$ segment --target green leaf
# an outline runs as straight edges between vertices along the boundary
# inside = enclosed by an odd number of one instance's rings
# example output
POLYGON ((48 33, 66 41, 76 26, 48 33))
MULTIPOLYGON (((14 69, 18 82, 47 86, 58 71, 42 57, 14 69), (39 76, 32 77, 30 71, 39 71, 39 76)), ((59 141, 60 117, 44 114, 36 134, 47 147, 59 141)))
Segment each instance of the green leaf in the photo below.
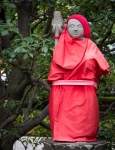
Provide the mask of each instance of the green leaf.
POLYGON ((13 31, 16 33, 19 33, 18 28, 14 26, 11 28, 12 30, 13 31))
POLYGON ((9 34, 8 30, 3 30, 2 32, 1 30, 1 35, 4 36, 8 34, 9 34))
POLYGON ((27 49, 26 49, 22 47, 20 47, 20 52, 27 52, 27 49))
POLYGON ((8 130, 2 129, 1 128, 0 134, 1 132, 1 136, 3 136, 7 134, 8 134, 8 130))
POLYGON ((53 7, 54 6, 54 2, 53 2, 49 0, 48 1, 48 3, 50 7, 53 7))
POLYGON ((39 43, 35 43, 37 44, 32 44, 33 47, 37 47, 41 44, 39 43))
POLYGON ((33 57, 33 54, 32 53, 28 53, 29 55, 29 56, 33 57))
POLYGON ((33 43, 34 42, 34 38, 32 37, 26 37, 27 44, 28 43, 33 43))
POLYGON ((93 35, 97 37, 99 37, 98 33, 94 32, 93 31, 93 35))
POLYGON ((33 142, 30 138, 28 142, 31 144, 33 143, 33 142))
POLYGON ((43 50, 46 54, 48 52, 48 48, 49 47, 45 46, 44 45, 43 50))
POLYGON ((6 28, 5 24, 1 25, 0 26, 0 27, 2 30, 6 28))
POLYGON ((12 62, 14 60, 11 58, 10 57, 9 62, 12 62))
POLYGON ((22 48, 18 47, 14 50, 15 54, 16 52, 20 52, 20 49, 22 48))
POLYGON ((27 42, 25 41, 23 41, 22 44, 23 46, 27 46, 27 42))
POLYGON ((27 59, 28 58, 28 54, 25 54, 23 57, 23 59, 27 59))
POLYGON ((10 55, 13 59, 15 56, 15 54, 11 52, 10 55))

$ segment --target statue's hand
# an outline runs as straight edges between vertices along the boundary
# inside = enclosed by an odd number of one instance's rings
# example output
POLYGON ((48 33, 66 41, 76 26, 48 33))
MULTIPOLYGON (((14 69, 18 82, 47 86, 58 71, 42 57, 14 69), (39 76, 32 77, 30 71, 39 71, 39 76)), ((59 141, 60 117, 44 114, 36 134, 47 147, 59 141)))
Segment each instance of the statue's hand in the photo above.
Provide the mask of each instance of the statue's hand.
POLYGON ((61 35, 61 33, 63 29, 64 23, 63 24, 63 19, 59 11, 56 11, 54 14, 54 18, 52 22, 52 31, 55 36, 58 36, 60 33, 61 35))
POLYGON ((53 24, 52 27, 52 33, 57 36, 60 35, 63 29, 61 25, 59 24, 53 24))

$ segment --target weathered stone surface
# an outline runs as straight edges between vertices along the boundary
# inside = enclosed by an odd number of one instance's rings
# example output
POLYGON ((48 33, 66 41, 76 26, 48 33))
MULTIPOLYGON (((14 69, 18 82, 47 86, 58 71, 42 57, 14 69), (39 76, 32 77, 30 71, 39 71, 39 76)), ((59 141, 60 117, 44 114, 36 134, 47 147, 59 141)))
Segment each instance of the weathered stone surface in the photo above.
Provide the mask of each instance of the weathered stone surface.
POLYGON ((43 150, 107 150, 107 142, 105 141, 101 141, 99 140, 95 142, 72 142, 74 143, 70 142, 56 142, 51 139, 47 139, 49 140, 44 141, 43 145, 44 144, 43 150))

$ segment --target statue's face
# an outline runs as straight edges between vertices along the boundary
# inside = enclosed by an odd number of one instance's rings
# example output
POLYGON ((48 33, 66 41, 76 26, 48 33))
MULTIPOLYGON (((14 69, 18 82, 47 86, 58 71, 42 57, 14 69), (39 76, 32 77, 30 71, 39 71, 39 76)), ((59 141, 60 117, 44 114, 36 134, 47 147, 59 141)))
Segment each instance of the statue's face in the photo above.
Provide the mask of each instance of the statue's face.
POLYGON ((82 25, 78 20, 74 19, 70 19, 68 22, 68 25, 67 30, 70 36, 74 38, 84 38, 84 35, 83 37, 84 33, 84 29, 82 25))

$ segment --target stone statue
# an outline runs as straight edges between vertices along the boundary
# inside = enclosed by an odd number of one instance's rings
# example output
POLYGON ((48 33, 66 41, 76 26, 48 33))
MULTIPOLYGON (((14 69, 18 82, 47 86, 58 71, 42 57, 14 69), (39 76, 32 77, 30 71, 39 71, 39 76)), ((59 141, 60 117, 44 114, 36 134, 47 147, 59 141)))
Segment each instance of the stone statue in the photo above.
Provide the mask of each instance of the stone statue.
POLYGON ((97 85, 101 76, 109 73, 109 66, 103 55, 94 42, 90 40, 91 31, 88 22, 85 17, 79 14, 75 14, 69 17, 62 31, 63 23, 62 18, 56 12, 57 21, 54 19, 52 23, 53 27, 53 31, 55 34, 54 38, 59 40, 56 44, 53 54, 52 60, 48 77, 48 83, 52 85, 50 93, 49 102, 49 109, 50 123, 52 135, 54 141, 77 142, 77 141, 82 142, 95 142, 99 127, 99 110, 98 101, 97 97, 96 92, 97 85))
POLYGON ((54 15, 54 19, 52 21, 52 32, 54 33, 55 37, 54 36, 55 40, 55 47, 58 41, 60 33, 61 34, 64 24, 63 19, 60 12, 59 11, 55 11, 54 15))

